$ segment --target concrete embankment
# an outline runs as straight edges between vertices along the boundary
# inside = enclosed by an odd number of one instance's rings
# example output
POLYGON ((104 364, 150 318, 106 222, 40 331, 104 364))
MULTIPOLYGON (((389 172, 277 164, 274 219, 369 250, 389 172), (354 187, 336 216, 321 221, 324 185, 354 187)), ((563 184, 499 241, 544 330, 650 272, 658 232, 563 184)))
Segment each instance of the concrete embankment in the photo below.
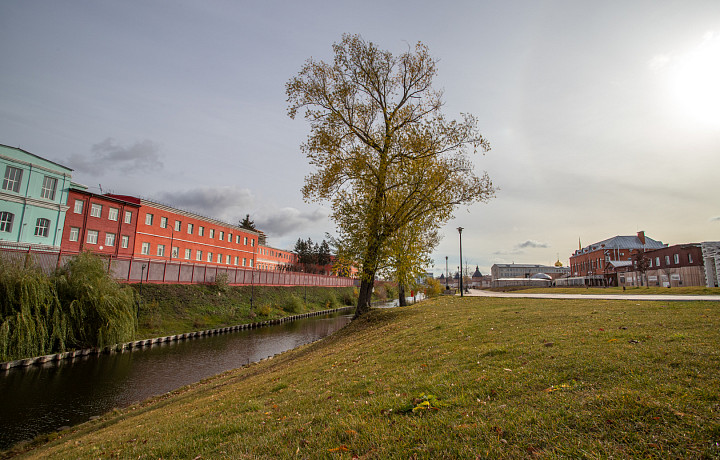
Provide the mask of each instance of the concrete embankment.
POLYGON ((140 340, 99 348, 91 348, 71 351, 0 363, 0 370, 8 370, 13 368, 52 363, 57 363, 87 356, 105 354, 128 352, 161 344, 238 331, 248 329, 254 329, 283 323, 305 318, 330 314, 356 308, 351 306, 347 306, 333 309, 304 313, 266 321, 249 323, 213 329, 192 332, 140 340))

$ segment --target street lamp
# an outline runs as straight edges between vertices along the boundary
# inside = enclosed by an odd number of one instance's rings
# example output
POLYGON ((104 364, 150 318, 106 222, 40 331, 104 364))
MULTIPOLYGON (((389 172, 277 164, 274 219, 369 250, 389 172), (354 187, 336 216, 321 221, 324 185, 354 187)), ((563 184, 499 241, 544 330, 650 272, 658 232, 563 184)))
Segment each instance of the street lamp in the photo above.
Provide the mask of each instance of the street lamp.
POLYGON ((464 297, 463 288, 463 284, 462 263, 462 235, 463 227, 458 227, 457 229, 459 233, 460 251, 460 268, 461 266, 460 275, 460 289, 461 297, 464 297))
POLYGON ((449 274, 448 267, 448 256, 446 256, 446 279, 445 277, 446 285, 446 291, 449 290, 449 283, 448 278, 449 274))

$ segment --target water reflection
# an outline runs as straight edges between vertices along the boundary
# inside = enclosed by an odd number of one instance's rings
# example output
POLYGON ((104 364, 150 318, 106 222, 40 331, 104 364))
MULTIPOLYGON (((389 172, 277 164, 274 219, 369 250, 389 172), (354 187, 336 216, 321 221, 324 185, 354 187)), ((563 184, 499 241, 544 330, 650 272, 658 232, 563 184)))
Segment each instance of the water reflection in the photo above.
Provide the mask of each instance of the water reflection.
POLYGON ((19 441, 32 438, 37 435, 86 421, 92 416, 104 413, 115 407, 123 407, 223 372, 314 341, 333 333, 348 323, 353 314, 336 314, 302 319, 289 323, 190 340, 167 343, 120 354, 92 356, 56 364, 11 369, 0 374, 0 448, 6 448, 19 441))

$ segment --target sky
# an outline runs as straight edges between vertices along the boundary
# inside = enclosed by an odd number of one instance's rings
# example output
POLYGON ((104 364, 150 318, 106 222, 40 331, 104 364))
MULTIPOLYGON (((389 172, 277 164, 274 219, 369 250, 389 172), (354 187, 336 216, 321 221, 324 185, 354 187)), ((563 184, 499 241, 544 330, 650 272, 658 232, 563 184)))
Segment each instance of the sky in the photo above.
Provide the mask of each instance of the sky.
POLYGON ((311 129, 303 117, 288 118, 285 85, 309 58, 332 61, 332 46, 345 33, 357 34, 396 55, 421 41, 439 63, 435 88, 444 90, 444 112, 450 119, 473 113, 492 151, 472 157, 478 174, 486 170, 499 190, 491 201, 458 208, 441 233, 445 236, 433 253, 435 275, 460 266, 458 226, 462 228, 463 263, 487 274, 494 263, 566 264, 574 249, 618 235, 632 235, 641 230, 654 239, 673 244, 720 240, 720 3, 716 1, 391 1, 303 1, 155 0, 103 1, 0 1, 0 144, 15 146, 74 169, 73 180, 93 190, 138 196, 234 223, 249 214, 274 247, 292 249, 297 238, 320 240, 336 229, 326 204, 303 201, 300 190, 311 167, 299 149, 311 129))

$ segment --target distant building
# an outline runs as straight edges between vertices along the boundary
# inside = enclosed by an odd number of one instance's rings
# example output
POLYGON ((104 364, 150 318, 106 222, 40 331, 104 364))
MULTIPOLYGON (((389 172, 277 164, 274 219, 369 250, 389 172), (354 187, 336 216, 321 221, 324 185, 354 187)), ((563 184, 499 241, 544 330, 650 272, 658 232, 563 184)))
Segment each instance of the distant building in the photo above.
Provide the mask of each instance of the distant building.
POLYGON ((707 287, 720 287, 720 242, 703 242, 701 245, 702 254, 703 254, 706 283, 707 287))
POLYGON ((471 281, 471 286, 469 287, 480 289, 487 288, 491 287, 491 276, 487 275, 483 275, 479 270, 479 266, 476 266, 476 269, 472 276, 471 281))
POLYGON ((0 241, 21 245, 42 245, 56 249, 60 247, 72 170, 64 166, 33 154, 24 150, 0 144, 0 170, 3 174, 2 185, 0 189, 0 241))
POLYGON ((516 264, 494 264, 491 268, 491 276, 493 281, 502 278, 531 278, 534 274, 543 273, 548 275, 554 279, 567 275, 570 269, 566 267, 548 266, 533 264, 516 264))
POLYGON ((591 285, 617 285, 617 270, 632 264, 632 258, 635 253, 664 248, 668 246, 661 242, 645 236, 644 231, 640 231, 635 236, 616 236, 578 249, 570 258, 570 277, 582 281, 578 284, 591 285))
POLYGON ((701 244, 679 244, 645 252, 644 257, 647 262, 647 268, 644 275, 637 270, 636 264, 632 261, 623 266, 617 267, 617 286, 655 286, 668 287, 691 286, 706 286, 706 281, 701 244))

